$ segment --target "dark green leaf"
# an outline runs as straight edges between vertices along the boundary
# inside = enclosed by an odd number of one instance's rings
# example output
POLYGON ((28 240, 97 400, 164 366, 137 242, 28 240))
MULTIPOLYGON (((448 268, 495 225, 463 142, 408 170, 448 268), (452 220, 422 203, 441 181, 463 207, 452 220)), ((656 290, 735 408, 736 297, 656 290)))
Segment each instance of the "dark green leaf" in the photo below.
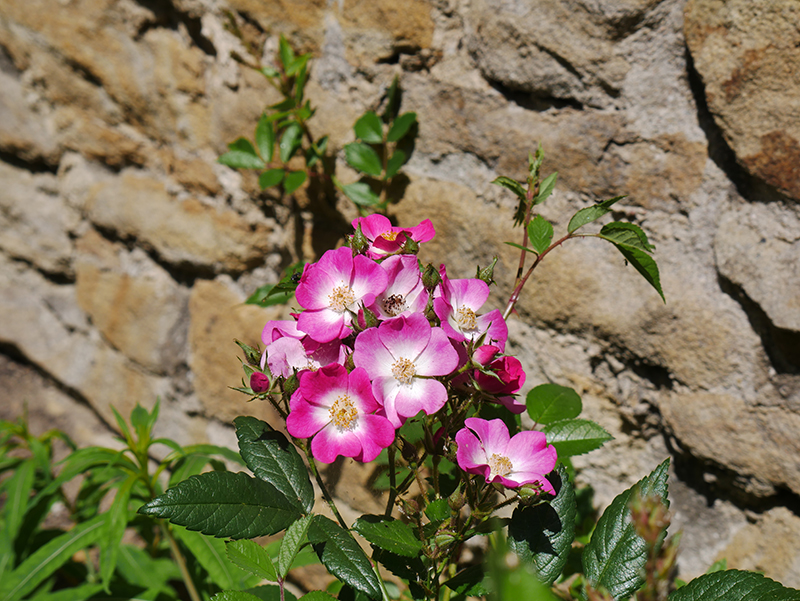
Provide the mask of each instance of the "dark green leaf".
POLYGON ((297 103, 295 97, 289 97, 278 103, 271 105, 269 108, 277 112, 270 115, 268 117, 270 121, 276 122, 290 114, 292 109, 294 109, 297 103))
POLYGON ((344 583, 374 599, 379 599, 381 595, 380 584, 373 570, 369 560, 350 534, 330 519, 320 515, 315 515, 309 533, 309 538, 322 562, 329 571, 344 583))
POLYGON ((336 598, 326 592, 322 591, 311 591, 299 599, 302 601, 336 601, 336 598))
POLYGON ((540 185, 539 192, 533 200, 533 204, 537 205, 542 203, 551 195, 557 180, 558 173, 555 172, 543 180, 540 185))
POLYGON ((307 180, 307 175, 305 171, 301 170, 297 171, 288 172, 283 183, 284 187, 284 192, 287 194, 291 194, 301 186, 307 180))
POLYGON ((399 116, 393 123, 389 130, 387 137, 387 142, 395 142, 404 137, 416 120, 416 113, 412 112, 408 112, 399 116))
POLYGON ((253 304, 265 307, 288 303, 293 297, 295 292, 279 292, 275 291, 276 285, 267 284, 256 289, 252 295, 245 300, 245 304, 253 304))
POLYGON ((226 553, 229 560, 239 567, 263 579, 270 581, 277 582, 278 578, 272 560, 266 551, 257 543, 251 540, 239 540, 228 542, 225 546, 226 553))
POLYGON ((560 458, 569 457, 586 453, 601 447, 604 443, 613 438, 603 427, 592 421, 584 419, 566 419, 550 423, 541 429, 546 434, 547 442, 555 447, 560 458))
POLYGON ((101 515, 75 526, 73 529, 58 536, 42 546, 29 556, 11 572, 4 575, 0 588, 0 601, 15 601, 22 598, 37 587, 49 577, 78 551, 96 542, 102 534, 106 516, 101 515))
POLYGON ((247 538, 276 534, 301 516, 300 510, 269 482, 252 478, 243 473, 219 472, 207 472, 185 480, 139 509, 139 513, 168 519, 173 523, 216 537, 247 538))
POLYGON ((218 162, 233 168, 242 169, 263 169, 265 165, 264 161, 257 155, 255 149, 250 141, 244 138, 239 138, 228 145, 229 151, 225 153, 218 158, 218 162))
POLYGON ((557 471, 546 476, 556 490, 556 496, 552 501, 528 507, 520 505, 514 510, 508 529, 508 542, 510 547, 523 561, 533 564, 540 579, 544 582, 550 584, 559 576, 567 561, 575 533, 575 521, 577 510, 575 492, 564 467, 559 467, 557 471))
POLYGON ((311 524, 312 516, 306 516, 290 525, 283 537, 278 556, 278 574, 281 578, 285 578, 294 562, 303 544, 307 543, 307 533, 311 524))
POLYGON ((117 571, 129 584, 146 588, 154 588, 169 591, 173 590, 167 583, 171 580, 180 580, 181 576, 179 568, 171 558, 164 557, 160 558, 153 558, 144 550, 138 547, 130 545, 121 545, 117 561, 117 571))
POLYGON ((261 157, 266 164, 272 161, 275 141, 274 123, 268 119, 266 115, 262 115, 258 122, 255 132, 255 139, 258 150, 261 157))
POLYGON ((544 384, 537 386, 528 393, 526 399, 527 412, 533 421, 538 424, 548 424, 556 421, 575 418, 579 415, 582 409, 581 398, 573 389, 555 384, 544 384))
POLYGON ((463 570, 443 584, 456 593, 465 597, 481 597, 485 595, 489 592, 486 573, 483 565, 473 565, 463 570))
POLYGON ((32 601, 84 601, 93 598, 98 598, 95 596, 103 590, 103 584, 84 583, 76 586, 47 593, 37 593, 32 597, 32 601))
POLYGON ((356 137, 366 143, 383 143, 383 129, 381 120, 374 112, 368 111, 357 120, 354 126, 356 137))
POLYGON ((401 102, 401 90, 399 84, 399 80, 398 76, 395 76, 387 91, 385 109, 382 115, 382 120, 387 123, 395 119, 398 113, 401 102))
POLYGON ((425 514, 433 523, 439 523, 451 517, 451 511, 447 499, 434 499, 425 509, 425 514))
MULTIPOLYGON (((302 65, 297 74, 295 80, 295 93, 298 103, 302 103, 304 98, 305 87, 308 75, 307 62, 310 55, 304 55, 305 59, 302 61, 302 65)), ((298 113, 298 118, 302 120, 306 120, 312 116, 315 111, 311 109, 309 101, 303 107, 298 113)))
POLYGON ((604 586, 615 599, 626 598, 634 593, 644 582, 642 574, 647 558, 647 546, 644 540, 636 534, 630 515, 629 500, 634 489, 638 487, 642 497, 657 495, 667 506, 667 484, 669 460, 665 460, 649 475, 615 498, 600 518, 589 542, 585 548, 583 556, 584 572, 588 581, 595 587, 604 586))
POLYGON ((626 222, 611 222, 602 227, 598 236, 613 243, 617 243, 636 248, 649 253, 653 251, 656 247, 648 243, 648 239, 644 231, 638 226, 634 224, 626 222))
POLYGON ((128 523, 128 506, 132 488, 138 482, 138 475, 132 474, 119 486, 109 511, 100 546, 100 573, 103 584, 107 590, 116 568, 117 558, 123 536, 128 523))
POLYGON ((626 196, 619 196, 595 204, 595 205, 581 209, 573 215, 568 225, 568 232, 572 233, 581 227, 596 220, 611 211, 611 206, 626 196))
POLYGON ((228 559, 226 555, 226 544, 222 540, 183 528, 177 527, 172 529, 175 537, 187 547, 193 557, 205 570, 213 582, 221 588, 226 589, 234 588, 238 589, 247 586, 251 586, 260 580, 241 569, 228 559))
POLYGON ((390 158, 387 164, 387 168, 383 179, 389 179, 395 176, 398 171, 406 161, 407 155, 403 150, 397 149, 390 158))
POLYGON ((268 424, 254 417, 239 416, 234 421, 241 454, 248 467, 256 477, 269 483, 281 492, 290 503, 301 513, 310 513, 314 504, 314 493, 306 466, 295 448, 282 433, 276 431, 268 424))
POLYGON ((614 243, 614 245, 631 265, 632 265, 659 294, 664 302, 666 302, 661 286, 659 271, 655 260, 648 254, 638 248, 627 246, 622 244, 614 243))
POLYGON ((294 122, 287 126, 281 137, 279 145, 280 158, 283 163, 287 163, 298 147, 299 147, 302 135, 302 129, 300 125, 294 122))
POLYGON ((515 193, 521 201, 526 200, 526 191, 520 183, 512 179, 505 176, 501 176, 490 182, 508 189, 515 193))
POLYGON ((726 570, 703 575, 695 579, 679 590, 670 595, 669 601, 797 601, 800 597, 800 591, 784 587, 780 584, 758 573, 735 570, 726 570))
MULTIPOLYGON (((228 590, 215 594, 211 599, 211 601, 258 601, 263 598, 255 596, 251 592, 228 590)), ((280 591, 279 587, 275 587, 278 592, 278 596, 276 600, 280 599, 280 591)))
POLYGON ((34 460, 29 459, 22 462, 16 469, 10 478, 3 483, 7 495, 2 511, 4 535, 11 541, 15 539, 23 520, 33 488, 35 472, 34 460))
POLYGON ((281 595, 281 590, 279 586, 273 585, 263 585, 247 589, 244 592, 254 595, 259 601, 297 601, 296 596, 286 589, 283 590, 283 598, 281 595))
POLYGON ((421 551, 423 543, 417 539, 411 526, 395 519, 382 516, 370 515, 364 515, 357 519, 352 528, 368 541, 380 548, 398 555, 409 557, 416 557, 421 551))
POLYGON ((294 52, 291 46, 283 35, 281 34, 279 38, 279 57, 284 68, 285 71, 291 63, 295 60, 294 52))
POLYGON ((536 250, 537 254, 543 253, 550 245, 553 235, 553 226, 545 219, 538 214, 528 225, 527 232, 532 247, 536 250))
POLYGON ((369 175, 380 176, 382 172, 382 166, 380 158, 373 148, 362 143, 355 142, 348 144, 344 147, 346 160, 350 166, 369 175))
POLYGON ((373 206, 380 203, 380 199, 378 195, 373 192, 369 185, 363 182, 357 182, 347 185, 341 186, 343 193, 352 201, 356 204, 362 206, 373 206))

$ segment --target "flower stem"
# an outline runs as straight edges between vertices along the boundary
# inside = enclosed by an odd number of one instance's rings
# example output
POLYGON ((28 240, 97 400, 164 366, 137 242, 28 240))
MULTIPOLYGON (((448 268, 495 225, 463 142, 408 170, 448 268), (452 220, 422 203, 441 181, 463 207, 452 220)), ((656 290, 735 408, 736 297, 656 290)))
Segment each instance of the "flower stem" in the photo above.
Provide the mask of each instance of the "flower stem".
POLYGON ((321 490, 322 494, 333 514, 343 529, 349 532, 349 528, 342 517, 336 505, 325 484, 317 467, 308 445, 302 443, 302 447, 308 459, 310 467, 321 490))

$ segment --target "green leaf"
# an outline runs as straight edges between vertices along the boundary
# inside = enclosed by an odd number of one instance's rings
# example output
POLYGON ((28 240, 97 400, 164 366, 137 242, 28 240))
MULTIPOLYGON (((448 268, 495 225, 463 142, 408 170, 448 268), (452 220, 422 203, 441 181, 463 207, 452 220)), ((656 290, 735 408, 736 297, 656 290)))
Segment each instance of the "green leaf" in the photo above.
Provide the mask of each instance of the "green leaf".
POLYGON ((447 499, 436 499, 431 502, 428 505, 425 509, 426 516, 434 523, 439 523, 451 517, 451 510, 447 501, 447 499))
POLYGON ((294 52, 291 46, 283 35, 281 34, 279 38, 279 57, 284 68, 285 71, 291 63, 295 60, 294 52))
POLYGON ((7 495, 2 511, 4 535, 8 537, 8 541, 13 541, 16 537, 28 506, 34 483, 35 471, 35 464, 31 458, 20 463, 9 479, 3 483, 7 495))
POLYGON ((539 188, 539 193, 533 198, 533 204, 537 205, 542 203, 551 195, 557 180, 558 173, 556 171, 542 181, 539 188))
POLYGON ((397 149, 392 155, 388 161, 385 176, 384 174, 384 179, 389 179, 395 176, 399 170, 406 161, 407 157, 406 153, 402 149, 397 149))
POLYGON ((373 148, 362 143, 355 142, 348 144, 344 147, 347 163, 352 167, 367 174, 375 176, 380 176, 382 172, 382 166, 380 158, 373 148))
POLYGON ((389 130, 387 137, 387 142, 397 142, 405 136, 416 120, 416 113, 412 112, 408 112, 399 116, 393 123, 389 130))
POLYGON ((265 165, 264 161, 257 155, 255 149, 250 141, 245 138, 239 138, 228 145, 229 151, 225 153, 218 158, 218 162, 233 168, 242 169, 263 169, 265 165))
POLYGON ((368 111, 357 120, 354 126, 356 137, 366 143, 383 143, 383 129, 381 120, 374 112, 368 111))
POLYGON ((443 584, 460 596, 469 597, 481 597, 485 595, 489 592, 487 574, 484 570, 484 565, 473 565, 463 570, 443 584))
POLYGON ((178 527, 173 529, 174 536, 184 544, 194 558, 208 574, 210 579, 222 589, 239 588, 257 583, 259 579, 242 570, 229 560, 226 554, 226 546, 225 541, 182 528, 178 527))
POLYGON ((548 424, 556 421, 575 418, 579 415, 582 409, 581 398, 573 389, 555 384, 543 384, 537 386, 528 393, 526 399, 527 413, 536 424, 548 424))
POLYGON ((247 416, 239 416, 234 421, 241 455, 248 467, 257 478, 269 483, 282 493, 298 512, 304 514, 310 513, 314 504, 314 492, 305 464, 295 448, 282 433, 276 431, 268 424, 256 418, 247 416))
POLYGON ((279 586, 273 585, 263 585, 247 589, 244 592, 254 596, 261 601, 297 601, 296 596, 286 589, 283 590, 283 596, 281 596, 281 590, 279 586))
POLYGON ((305 171, 300 170, 296 171, 288 172, 284 181, 284 191, 286 194, 290 194, 296 190, 305 183, 307 176, 305 171))
POLYGON ((634 224, 626 222, 611 222, 602 227, 598 237, 605 239, 613 243, 617 243, 636 248, 649 253, 655 250, 655 246, 650 244, 644 231, 638 226, 634 224))
POLYGON ((268 119, 266 115, 262 115, 258 122, 255 132, 255 141, 260 155, 264 162, 268 163, 272 161, 275 141, 274 123, 268 119))
POLYGON ((173 523, 216 537, 247 538, 276 534, 301 516, 299 509, 270 483, 250 477, 243 473, 219 472, 207 472, 185 480, 140 508, 138 513, 168 519, 173 523))
POLYGON ((542 428, 548 443, 554 445, 560 458, 569 457, 586 453, 601 447, 604 443, 613 438, 603 427, 592 421, 584 419, 565 419, 548 424, 542 428))
POLYGON ((536 250, 522 246, 518 244, 510 242, 503 242, 506 244, 515 248, 536 254, 538 254, 536 250))
POLYGON ((94 597, 104 589, 102 584, 85 583, 77 586, 46 593, 38 593, 30 599, 33 601, 84 601, 94 597))
POLYGON ((153 588, 166 591, 173 591, 168 584, 169 580, 181 580, 181 575, 178 566, 172 559, 167 557, 153 558, 144 549, 131 545, 121 545, 118 556, 117 565, 117 571, 129 584, 145 588, 153 588))
POLYGON ((556 491, 556 497, 550 502, 527 507, 520 505, 514 510, 508 528, 508 542, 510 547, 523 561, 533 564, 540 579, 544 582, 550 584, 559 576, 567 561, 575 533, 577 507, 574 489, 569 480, 566 470, 563 466, 547 476, 556 491))
POLYGON ((312 516, 306 516, 290 525, 283 537, 278 556, 278 573, 281 578, 285 578, 294 562, 296 557, 302 546, 307 540, 307 533, 312 521, 312 516))
POLYGON ((49 577, 78 551, 96 542, 102 534, 106 519, 106 515, 99 515, 74 527, 73 529, 58 536, 42 546, 29 556, 11 572, 4 575, 0 590, 0 601, 15 601, 21 599, 49 577))
POLYGON ((596 220, 611 211, 611 206, 627 196, 619 196, 595 204, 595 205, 581 209, 574 214, 568 225, 568 232, 572 233, 581 227, 596 220))
POLYGON ((655 260, 648 254, 638 248, 627 246, 622 244, 614 243, 614 245, 631 265, 642 275, 645 279, 659 294, 664 302, 666 302, 661 286, 659 271, 655 260))
POLYGON ((398 113, 401 102, 401 90, 399 84, 399 78, 396 74, 387 91, 386 98, 386 103, 382 118, 385 123, 387 123, 395 119, 398 113))
MULTIPOLYGON (((297 75, 305 68, 310 57, 310 54, 303 54, 290 62, 286 67, 286 74, 290 77, 297 75)), ((297 96, 302 98, 302 89, 297 89, 297 96)), ((305 82, 303 76, 303 85, 305 82)))
POLYGON ((336 598, 326 592, 322 591, 311 591, 302 597, 301 596, 300 601, 336 601, 336 598))
POLYGON ((279 147, 280 158, 283 163, 288 162, 291 157, 299 146, 302 135, 302 128, 298 123, 292 122, 287 126, 282 135, 280 140, 279 147))
POLYGON ((409 557, 416 557, 421 551, 423 544, 415 535, 411 526, 393 518, 373 515, 362 515, 353 525, 353 529, 371 543, 380 548, 398 555, 409 557))
MULTIPOLYGON (((258 601, 262 598, 256 596, 249 592, 229 590, 225 590, 215 595, 211 599, 211 601, 258 601)), ((279 595, 280 589, 276 586, 279 595)))
POLYGON ((788 588, 758 573, 735 570, 728 570, 702 575, 669 596, 669 601, 797 601, 800 597, 800 591, 788 588))
POLYGON ((496 184, 510 190, 516 194, 521 201, 526 200, 526 192, 522 185, 517 181, 505 176, 500 176, 490 183, 496 184))
POLYGON ((116 567, 118 553, 125 530, 128 524, 128 506, 132 488, 138 482, 138 475, 132 474, 119 486, 109 511, 100 546, 100 574, 102 582, 107 591, 116 567))
POLYGON ((288 303, 294 296, 294 292, 280 292, 276 290, 277 285, 267 284, 256 289, 251 296, 245 300, 245 304, 253 304, 265 307, 288 303))
POLYGON ((551 224, 540 215, 537 215, 528 225, 527 232, 532 247, 536 250, 537 254, 543 253, 550 245, 553 235, 553 228, 551 224))
POLYGON ((309 538, 322 562, 329 572, 346 584, 376 600, 381 597, 380 584, 373 570, 369 560, 350 534, 330 519, 320 515, 315 515, 309 533, 309 538))
MULTIPOLYGON (((304 97, 305 87, 308 75, 307 64, 310 55, 304 55, 301 67, 297 73, 295 80, 295 95, 299 103, 302 103, 304 97)), ((298 113, 298 117, 303 120, 306 120, 312 116, 315 111, 310 108, 310 104, 307 100, 306 103, 298 113)))
POLYGON ((225 546, 226 553, 229 560, 240 568, 246 570, 262 579, 274 582, 278 582, 278 577, 271 559, 268 553, 264 550, 262 546, 251 540, 239 540, 228 542, 225 546))
POLYGON ((341 189, 346 196, 357 205, 364 206, 373 206, 380 203, 380 199, 378 195, 373 192, 369 185, 363 182, 358 182, 342 186, 341 189))
POLYGON ((629 500, 634 489, 638 487, 643 498, 656 494, 668 506, 667 496, 669 459, 667 459, 650 474, 615 498, 600 518, 583 554, 584 573, 587 579, 595 588, 603 585, 615 599, 626 598, 634 593, 643 583, 643 571, 647 558, 647 546, 644 540, 636 534, 630 515, 629 500))
POLYGON ((130 420, 132 426, 133 426, 140 444, 144 441, 150 439, 149 418, 149 414, 147 410, 138 403, 137 403, 131 413, 130 420))

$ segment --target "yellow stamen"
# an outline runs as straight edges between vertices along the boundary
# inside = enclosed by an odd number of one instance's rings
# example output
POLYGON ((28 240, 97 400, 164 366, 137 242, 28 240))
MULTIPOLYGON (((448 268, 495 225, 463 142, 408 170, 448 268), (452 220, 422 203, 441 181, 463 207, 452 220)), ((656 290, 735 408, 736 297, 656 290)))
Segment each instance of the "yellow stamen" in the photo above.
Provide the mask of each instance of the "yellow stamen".
POLYGON ((465 306, 461 306, 456 313, 456 321, 462 330, 475 330, 477 326, 477 321, 475 312, 471 309, 465 306))
POLYGON ((396 240, 397 237, 399 232, 390 231, 384 233, 380 235, 380 237, 388 241, 392 241, 396 240))
POLYGON ((394 294, 383 300, 383 308, 387 315, 394 317, 400 314, 406 309, 406 305, 404 297, 399 294, 394 294))
POLYGON ((508 457, 497 454, 493 454, 488 460, 488 464, 490 468, 490 480, 495 476, 506 476, 513 470, 513 466, 508 457))
POLYGON ((410 384, 416 374, 415 366, 413 362, 405 358, 401 358, 392 364, 392 374, 401 384, 410 384))
POLYGON ((349 287, 342 284, 334 289, 328 297, 330 309, 339 313, 343 313, 351 304, 355 302, 355 295, 349 287))
POLYGON ((330 409, 330 416, 332 423, 341 430, 349 430, 353 429, 358 417, 358 412, 348 395, 344 394, 337 397, 330 409))

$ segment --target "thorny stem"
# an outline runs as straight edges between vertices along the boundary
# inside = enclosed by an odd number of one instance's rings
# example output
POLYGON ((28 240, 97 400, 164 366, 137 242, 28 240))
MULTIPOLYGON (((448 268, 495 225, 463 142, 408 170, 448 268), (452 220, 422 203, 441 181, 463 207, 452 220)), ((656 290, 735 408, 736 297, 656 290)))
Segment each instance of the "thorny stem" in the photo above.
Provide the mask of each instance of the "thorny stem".
MULTIPOLYGON (((526 194, 526 201, 527 205, 525 219, 523 225, 523 235, 522 246, 523 248, 527 247, 528 241, 528 236, 527 227, 530 222, 533 205, 533 198, 538 194, 539 186, 539 182, 537 177, 537 181, 533 185, 529 185, 526 194)), ((515 280, 515 285, 518 285, 522 277, 524 267, 526 252, 525 250, 521 250, 520 259, 517 274, 515 280)))

